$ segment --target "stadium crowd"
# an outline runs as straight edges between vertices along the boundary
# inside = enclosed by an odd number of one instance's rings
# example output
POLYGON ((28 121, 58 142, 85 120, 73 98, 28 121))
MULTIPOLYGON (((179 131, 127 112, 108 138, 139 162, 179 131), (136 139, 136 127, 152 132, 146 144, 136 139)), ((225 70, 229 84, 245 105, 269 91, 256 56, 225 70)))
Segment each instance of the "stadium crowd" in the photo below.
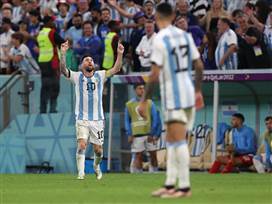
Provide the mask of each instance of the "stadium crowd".
MULTIPOLYGON (((18 69, 26 70, 30 74, 40 72, 47 77, 58 76, 57 70, 58 64, 58 47, 62 42, 69 40, 70 48, 67 54, 68 67, 73 70, 77 70, 81 57, 87 54, 92 56, 98 68, 103 69, 111 68, 116 57, 116 48, 119 40, 125 45, 125 57, 123 69, 123 73, 147 71, 151 68, 149 59, 152 40, 156 34, 157 29, 154 23, 154 13, 156 4, 163 1, 155 0, 52 0, 1 0, 0 5, 0 74, 9 74, 18 69), (51 30, 46 38, 45 26, 51 30), (52 52, 44 58, 45 52, 52 52), (49 62, 50 66, 44 65, 49 62)), ((237 69, 248 69, 271 68, 272 50, 272 23, 271 0, 167 0, 176 8, 176 18, 173 23, 178 27, 191 33, 201 55, 206 69, 218 69, 222 70, 237 69)))

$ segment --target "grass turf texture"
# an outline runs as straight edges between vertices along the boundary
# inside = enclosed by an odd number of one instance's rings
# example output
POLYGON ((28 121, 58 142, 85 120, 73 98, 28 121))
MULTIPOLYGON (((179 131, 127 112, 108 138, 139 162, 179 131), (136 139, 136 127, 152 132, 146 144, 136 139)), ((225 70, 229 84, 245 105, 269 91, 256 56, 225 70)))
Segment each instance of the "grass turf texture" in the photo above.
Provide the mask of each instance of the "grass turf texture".
POLYGON ((268 174, 264 175, 248 173, 221 175, 210 175, 206 173, 192 173, 191 176, 193 195, 191 198, 176 199, 167 199, 153 198, 149 195, 151 191, 161 186, 164 180, 165 175, 162 173, 158 174, 141 174, 136 175, 126 174, 104 174, 102 181, 97 181, 94 175, 88 175, 85 180, 76 180, 76 175, 62 174, 38 174, 10 175, 0 174, 0 204, 19 203, 35 204, 46 203, 62 204, 83 203, 96 203, 103 204, 108 203, 125 204, 162 203, 203 204, 210 203, 214 204, 218 203, 231 204, 241 203, 250 204, 272 204, 272 176, 268 174))

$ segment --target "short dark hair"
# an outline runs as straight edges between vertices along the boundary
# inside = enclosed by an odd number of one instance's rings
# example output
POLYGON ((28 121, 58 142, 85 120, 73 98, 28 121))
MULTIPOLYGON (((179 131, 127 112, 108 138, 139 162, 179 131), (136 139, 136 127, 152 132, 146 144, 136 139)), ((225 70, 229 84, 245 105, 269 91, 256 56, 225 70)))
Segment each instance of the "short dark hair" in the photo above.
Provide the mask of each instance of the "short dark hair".
POLYGON ((221 17, 220 19, 221 21, 229 26, 231 26, 231 22, 230 19, 229 19, 226 17, 221 17))
POLYGON ((171 17, 173 14, 173 10, 172 6, 168 3, 161 3, 157 6, 156 11, 156 12, 160 14, 162 17, 167 18, 171 17))
POLYGON ((86 57, 90 57, 92 56, 86 54, 82 56, 80 60, 80 65, 86 57))
POLYGON ((107 12, 111 13, 110 9, 107 7, 105 7, 101 9, 101 13, 104 11, 109 11, 107 12))
POLYGON ((24 37, 22 33, 18 32, 14 33, 11 35, 11 38, 18 40, 20 43, 20 44, 24 41, 24 37))
POLYGON ((12 24, 11 19, 10 19, 6 17, 5 16, 2 20, 2 24, 7 24, 11 25, 12 24))
POLYGON ((78 17, 80 17, 82 20, 82 15, 79 13, 75 13, 73 16, 73 18, 78 17))
POLYGON ((91 10, 91 11, 95 11, 99 13, 100 15, 101 13, 101 9, 97 7, 93 7, 91 10))
POLYGON ((29 13, 29 15, 37 17, 41 16, 40 15, 40 14, 38 10, 33 9, 33 11, 32 9, 29 13))
POLYGON ((146 84, 142 83, 137 83, 133 85, 134 90, 135 89, 139 86, 144 86, 146 84))
POLYGON ((116 21, 115 20, 111 20, 108 24, 109 29, 114 31, 118 29, 118 27, 119 23, 116 21))
POLYGON ((243 15, 244 11, 240 9, 235 9, 231 14, 232 17, 235 17, 242 13, 243 15))
POLYGON ((148 19, 144 22, 147 24, 147 23, 154 24, 156 22, 152 21, 154 20, 148 19))
POLYGON ((245 119, 243 115, 244 114, 239 113, 235 113, 231 116, 234 117, 239 118, 243 123, 245 120, 245 119))
POLYGON ((86 24, 90 24, 93 28, 93 23, 92 22, 88 20, 88 21, 83 22, 82 26, 83 28, 86 24))
POLYGON ((272 116, 268 116, 265 118, 265 122, 270 121, 268 120, 272 120, 272 116))

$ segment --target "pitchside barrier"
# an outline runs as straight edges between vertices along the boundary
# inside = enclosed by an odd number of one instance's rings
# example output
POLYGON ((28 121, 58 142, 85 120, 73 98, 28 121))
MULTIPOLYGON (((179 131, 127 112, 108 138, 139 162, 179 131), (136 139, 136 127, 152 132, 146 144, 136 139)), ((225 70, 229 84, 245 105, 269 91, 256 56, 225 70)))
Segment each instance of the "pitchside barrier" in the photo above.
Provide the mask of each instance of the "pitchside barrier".
MULTIPOLYGON (((229 70, 223 71, 219 70, 205 71, 204 74, 203 92, 205 103, 205 107, 201 110, 197 112, 195 125, 204 124, 209 125, 212 129, 210 136, 210 143, 211 153, 206 155, 210 163, 215 160, 216 156, 217 142, 216 143, 217 138, 218 126, 218 122, 224 122, 229 124, 231 116, 234 112, 239 112, 243 113, 246 119, 245 123, 254 129, 258 137, 265 130, 264 123, 264 119, 268 114, 272 114, 272 93, 271 89, 272 85, 272 69, 265 69, 261 70, 229 70)), ((146 83, 148 79, 148 73, 135 73, 137 74, 125 75, 120 75, 112 77, 110 84, 110 110, 108 140, 108 163, 107 168, 111 171, 111 162, 112 154, 121 154, 122 161, 127 161, 130 157, 130 151, 124 131, 123 111, 120 114, 121 136, 121 147, 119 146, 112 145, 113 138, 120 136, 112 134, 114 128, 112 116, 116 111, 120 112, 120 107, 125 108, 125 102, 134 96, 132 85, 138 83, 146 83), (124 86, 128 88, 124 92, 124 86)), ((160 108, 160 98, 158 88, 158 86, 153 99, 160 108)), ((159 144, 160 148, 164 148, 164 141, 160 141, 159 144)), ((191 142, 191 150, 194 149, 191 142)), ((204 140, 204 144, 208 141, 204 140)))

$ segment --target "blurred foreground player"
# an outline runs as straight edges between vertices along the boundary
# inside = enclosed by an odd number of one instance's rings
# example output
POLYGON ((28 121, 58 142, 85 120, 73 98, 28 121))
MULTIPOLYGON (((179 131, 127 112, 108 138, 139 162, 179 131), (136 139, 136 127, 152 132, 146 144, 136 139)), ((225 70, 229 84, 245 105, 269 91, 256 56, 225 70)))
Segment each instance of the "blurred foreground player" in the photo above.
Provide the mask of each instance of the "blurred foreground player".
POLYGON ((102 178, 102 173, 99 165, 103 156, 103 149, 102 147, 104 139, 104 117, 102 103, 102 94, 105 80, 121 70, 124 48, 119 42, 117 52, 117 58, 113 68, 107 71, 95 71, 93 59, 89 56, 84 56, 80 67, 81 71, 77 72, 73 72, 66 67, 66 52, 69 48, 68 41, 61 45, 61 61, 60 65, 61 71, 64 75, 67 78, 75 85, 76 99, 75 113, 76 119, 77 148, 76 156, 78 172, 78 179, 84 179, 84 175, 85 153, 88 143, 92 143, 94 150, 94 164, 93 166, 98 180, 102 178))
POLYGON ((152 67, 145 95, 140 106, 139 111, 142 116, 146 118, 147 102, 147 98, 150 98, 155 83, 159 78, 162 102, 162 108, 164 111, 164 119, 166 124, 167 132, 166 138, 167 144, 167 169, 165 185, 161 188, 153 192, 152 196, 164 198, 170 198, 187 197, 191 195, 189 168, 189 152, 186 140, 186 131, 192 128, 194 122, 195 112, 195 107, 200 109, 204 104, 201 92, 201 86, 203 65, 198 51, 190 34, 187 33, 170 24, 174 18, 174 13, 170 4, 166 3, 162 3, 157 6, 155 17, 157 25, 160 30, 154 40, 151 57, 152 67), (190 74, 190 73, 193 66, 195 69, 195 89, 190 74), (174 187, 178 179, 177 189, 174 187))

